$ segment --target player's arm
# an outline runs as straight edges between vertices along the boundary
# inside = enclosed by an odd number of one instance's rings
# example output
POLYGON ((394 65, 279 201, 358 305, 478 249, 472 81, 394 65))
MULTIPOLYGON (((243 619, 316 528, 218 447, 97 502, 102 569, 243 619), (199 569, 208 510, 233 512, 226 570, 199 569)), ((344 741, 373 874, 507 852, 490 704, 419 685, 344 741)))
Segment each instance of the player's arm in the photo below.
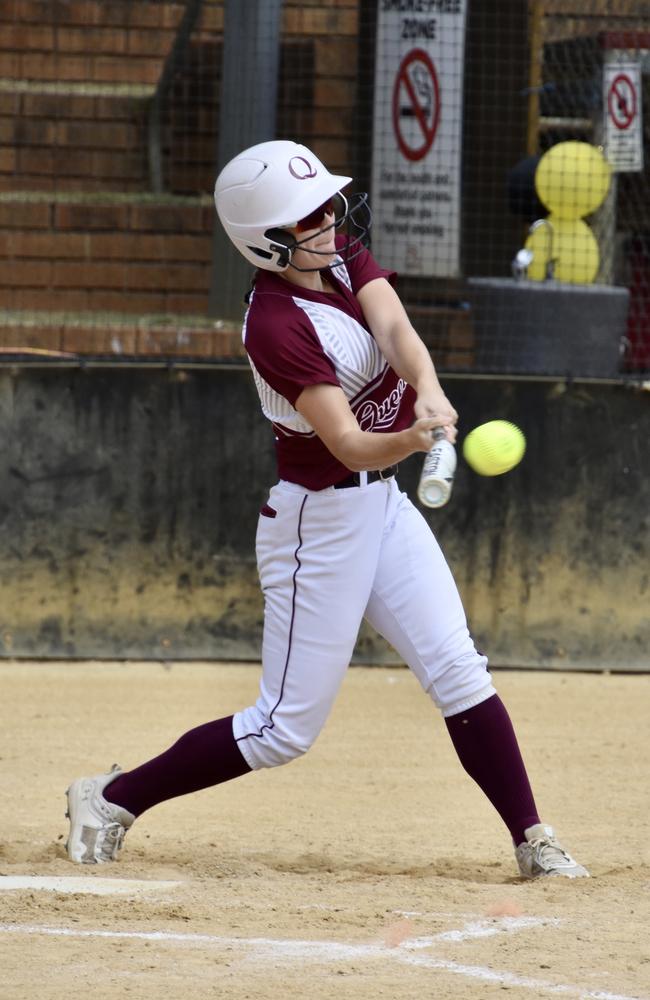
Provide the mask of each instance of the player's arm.
POLYGON ((458 415, 441 388, 430 353, 413 327, 398 295, 385 278, 376 278, 363 286, 357 293, 357 297, 376 342, 391 368, 414 388, 417 394, 415 417, 434 416, 439 417, 438 424, 446 427, 448 439, 455 441, 458 415))
POLYGON ((331 384, 323 383, 305 387, 294 404, 297 411, 305 418, 328 449, 344 466, 353 471, 381 469, 396 463, 419 451, 427 452, 432 444, 432 430, 441 423, 439 417, 426 417, 419 419, 409 428, 399 432, 375 433, 362 431, 341 388, 331 384))

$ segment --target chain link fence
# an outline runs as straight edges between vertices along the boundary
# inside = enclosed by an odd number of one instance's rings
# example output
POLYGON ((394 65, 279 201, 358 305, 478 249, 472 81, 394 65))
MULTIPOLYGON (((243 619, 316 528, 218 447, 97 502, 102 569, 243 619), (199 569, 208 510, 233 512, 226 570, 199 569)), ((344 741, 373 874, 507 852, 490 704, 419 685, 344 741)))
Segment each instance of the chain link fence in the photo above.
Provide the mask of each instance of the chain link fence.
POLYGON ((239 327, 248 276, 227 266, 230 249, 218 240, 211 190, 230 137, 253 131, 250 143, 276 137, 296 139, 312 147, 332 170, 354 175, 354 189, 369 191, 374 217, 372 249, 383 264, 399 272, 398 291, 442 372, 632 379, 650 370, 650 222, 647 196, 650 47, 646 3, 589 1, 504 2, 497 8, 455 0, 194 0, 185 3, 156 0, 2 0, 0 9, 0 349, 5 355, 241 363, 239 327), (609 165, 603 181, 597 157, 609 165), (545 200, 540 197, 540 177, 546 177, 545 200), (565 144, 566 156, 547 158, 565 144))

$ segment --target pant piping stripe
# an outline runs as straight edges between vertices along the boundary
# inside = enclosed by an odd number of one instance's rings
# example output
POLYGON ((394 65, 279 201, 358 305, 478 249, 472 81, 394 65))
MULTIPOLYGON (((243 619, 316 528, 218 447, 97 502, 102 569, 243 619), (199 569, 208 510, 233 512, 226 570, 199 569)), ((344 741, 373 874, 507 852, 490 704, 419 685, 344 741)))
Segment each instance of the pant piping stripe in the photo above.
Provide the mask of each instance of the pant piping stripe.
POLYGON ((305 495, 300 508, 297 530, 298 542, 294 555, 296 566, 293 574, 292 587, 292 607, 288 638, 288 644, 279 697, 269 714, 270 723, 262 726, 259 732, 252 732, 236 738, 236 742, 252 737, 259 738, 263 737, 265 730, 270 730, 274 728, 273 715, 281 703, 284 691, 284 687, 290 659, 296 605, 297 577, 301 564, 299 555, 303 542, 301 531, 303 512, 309 495, 305 495))

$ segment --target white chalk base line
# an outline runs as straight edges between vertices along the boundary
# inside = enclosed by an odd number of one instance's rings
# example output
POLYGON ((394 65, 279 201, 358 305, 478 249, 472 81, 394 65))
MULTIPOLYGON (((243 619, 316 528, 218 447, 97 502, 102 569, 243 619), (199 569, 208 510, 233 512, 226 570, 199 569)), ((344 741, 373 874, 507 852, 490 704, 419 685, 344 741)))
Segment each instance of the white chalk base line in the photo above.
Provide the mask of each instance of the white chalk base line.
POLYGON ((328 941, 290 940, 262 938, 243 939, 201 934, 154 931, 115 931, 15 924, 0 924, 0 933, 74 938, 125 939, 164 943, 182 943, 243 951, 246 959, 255 962, 269 962, 276 964, 280 961, 325 963, 362 960, 391 961, 432 969, 441 970, 467 978, 566 996, 576 996, 584 1000, 646 1000, 607 991, 591 991, 569 984, 558 984, 480 966, 474 966, 436 958, 421 952, 441 940, 461 941, 484 936, 488 933, 514 933, 536 926, 559 925, 560 921, 529 917, 505 917, 482 921, 475 921, 456 932, 450 931, 433 936, 407 940, 395 947, 374 944, 354 945, 328 941))
POLYGON ((46 891, 65 894, 114 895, 136 895, 153 892, 172 890, 184 883, 177 881, 137 880, 90 877, 0 876, 0 891, 46 891))

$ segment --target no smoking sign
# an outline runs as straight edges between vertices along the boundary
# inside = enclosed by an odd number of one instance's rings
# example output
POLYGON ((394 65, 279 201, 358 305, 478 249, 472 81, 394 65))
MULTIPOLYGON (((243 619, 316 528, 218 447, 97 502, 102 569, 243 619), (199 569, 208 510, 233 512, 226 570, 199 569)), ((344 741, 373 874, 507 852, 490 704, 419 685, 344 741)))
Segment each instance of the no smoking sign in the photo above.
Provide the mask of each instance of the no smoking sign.
POLYGON ((619 172, 639 171, 643 169, 642 110, 640 64, 636 61, 621 61, 614 59, 605 64, 603 80, 604 144, 606 156, 614 171, 619 172))
POLYGON ((404 275, 423 277, 457 277, 460 273, 462 118, 463 107, 466 0, 408 0, 377 2, 377 16, 372 157, 373 251, 384 264, 404 275), (429 16, 435 7, 435 18, 429 16))
POLYGON ((632 124, 636 115, 637 103, 636 89, 631 77, 624 73, 619 73, 611 82, 608 94, 608 112, 615 127, 622 130, 628 129, 632 124))
POLYGON ((422 49, 414 49, 404 57, 399 67, 393 90, 392 113, 393 125, 399 148, 405 158, 411 161, 418 161, 425 157, 433 145, 440 117, 440 89, 434 64, 426 51, 422 49))

